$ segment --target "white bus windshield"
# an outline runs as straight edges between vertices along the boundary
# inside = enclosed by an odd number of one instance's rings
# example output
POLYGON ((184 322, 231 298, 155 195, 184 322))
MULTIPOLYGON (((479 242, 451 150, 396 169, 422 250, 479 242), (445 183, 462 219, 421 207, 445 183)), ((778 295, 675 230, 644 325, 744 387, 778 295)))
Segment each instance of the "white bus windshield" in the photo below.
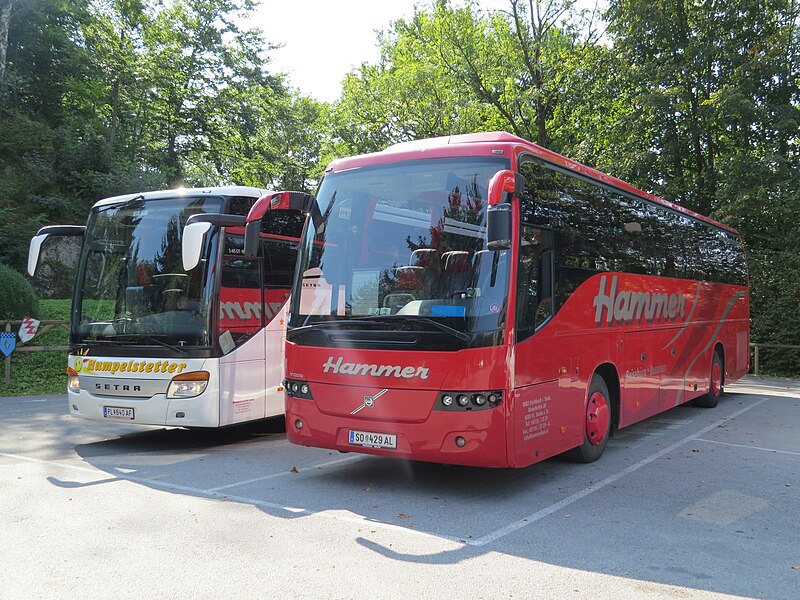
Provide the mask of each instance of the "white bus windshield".
POLYGON ((213 289, 211 282, 211 258, 216 255, 210 247, 198 267, 189 272, 183 270, 181 252, 181 238, 184 225, 190 215, 206 212, 220 213, 224 201, 219 197, 205 196, 145 200, 137 198, 123 203, 99 207, 90 215, 80 261, 72 324, 72 342, 112 341, 124 343, 161 343, 176 346, 209 346, 211 300, 213 289))
POLYGON ((310 220, 303 241, 289 324, 291 329, 335 322, 354 328, 364 322, 396 322, 396 329, 431 330, 438 332, 437 339, 460 339, 460 347, 497 344, 504 323, 509 283, 510 251, 490 251, 486 249, 486 215, 488 182, 496 171, 508 167, 508 161, 502 158, 465 157, 400 162, 350 170, 325 176, 316 199, 322 216, 314 228, 310 220), (448 329, 454 336, 441 336, 448 329))

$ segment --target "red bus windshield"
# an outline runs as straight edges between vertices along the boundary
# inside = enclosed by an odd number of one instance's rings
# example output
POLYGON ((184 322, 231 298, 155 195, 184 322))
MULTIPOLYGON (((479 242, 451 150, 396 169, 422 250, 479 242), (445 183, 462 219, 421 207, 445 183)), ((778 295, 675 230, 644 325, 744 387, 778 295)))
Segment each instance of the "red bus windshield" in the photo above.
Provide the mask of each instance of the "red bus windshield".
POLYGON ((508 166, 507 159, 470 157, 410 161, 354 169, 325 176, 317 198, 322 218, 315 228, 310 221, 301 248, 299 276, 290 314, 290 340, 314 346, 321 331, 336 327, 338 339, 349 346, 362 343, 368 346, 404 347, 402 342, 411 336, 416 341, 407 349, 451 349, 495 345, 502 339, 508 295, 511 258, 510 250, 492 251, 485 249, 487 184, 494 173, 508 166))

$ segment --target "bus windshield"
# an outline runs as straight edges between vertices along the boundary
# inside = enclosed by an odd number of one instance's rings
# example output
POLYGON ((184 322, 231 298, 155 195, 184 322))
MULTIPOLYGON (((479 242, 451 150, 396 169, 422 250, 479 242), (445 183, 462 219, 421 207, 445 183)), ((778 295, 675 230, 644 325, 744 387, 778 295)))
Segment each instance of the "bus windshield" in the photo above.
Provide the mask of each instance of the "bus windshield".
POLYGON ((71 338, 73 343, 112 341, 123 344, 164 344, 172 346, 210 346, 210 310, 213 287, 211 283, 213 248, 207 248, 199 267, 187 272, 183 269, 181 243, 183 228, 189 215, 206 212, 219 213, 223 205, 222 198, 213 196, 179 197, 145 200, 139 197, 122 203, 97 207, 90 215, 80 261, 74 302, 71 338))
MULTIPOLYGON (((321 218, 309 222, 302 242, 289 323, 289 338, 302 344, 304 332, 334 327, 347 339, 347 330, 360 330, 351 337, 364 338, 363 332, 393 322, 383 330, 407 331, 418 337, 419 332, 435 333, 427 347, 447 349, 501 344, 509 286, 510 250, 486 250, 486 215, 488 182, 497 171, 508 167, 508 160, 498 157, 462 157, 397 162, 327 174, 316 197, 321 218)), ((352 346, 352 338, 342 342, 352 346)))

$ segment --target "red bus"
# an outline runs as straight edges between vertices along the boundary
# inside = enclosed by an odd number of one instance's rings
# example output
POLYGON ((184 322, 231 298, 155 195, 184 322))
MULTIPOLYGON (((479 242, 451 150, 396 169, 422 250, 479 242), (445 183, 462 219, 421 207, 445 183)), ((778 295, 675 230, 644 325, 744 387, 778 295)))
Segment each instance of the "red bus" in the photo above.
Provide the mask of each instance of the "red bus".
POLYGON ((337 160, 329 165, 315 197, 289 193, 263 198, 249 213, 247 239, 270 208, 304 208, 309 214, 301 241, 289 312, 286 348, 286 416, 288 440, 302 445, 435 462, 492 467, 523 467, 564 452, 582 463, 599 459, 613 431, 689 401, 704 407, 715 407, 725 384, 743 376, 749 368, 749 305, 747 273, 740 236, 730 228, 507 133, 481 133, 397 144, 382 152, 337 160))

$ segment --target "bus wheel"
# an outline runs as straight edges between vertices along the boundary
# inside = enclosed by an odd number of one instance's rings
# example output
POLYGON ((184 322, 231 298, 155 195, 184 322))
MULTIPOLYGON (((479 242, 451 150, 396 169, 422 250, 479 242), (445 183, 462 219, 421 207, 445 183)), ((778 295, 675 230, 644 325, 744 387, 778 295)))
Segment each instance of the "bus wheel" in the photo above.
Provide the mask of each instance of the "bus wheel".
POLYGON ((607 443, 611 428, 611 400, 607 385, 602 376, 594 373, 587 394, 587 401, 584 422, 584 440, 581 445, 567 452, 566 457, 576 462, 587 463, 593 462, 600 458, 607 443))
POLYGON ((705 408, 712 408, 716 407, 723 392, 724 378, 724 372, 722 359, 719 352, 715 351, 713 356, 710 374, 709 389, 707 394, 693 400, 694 406, 705 408))

